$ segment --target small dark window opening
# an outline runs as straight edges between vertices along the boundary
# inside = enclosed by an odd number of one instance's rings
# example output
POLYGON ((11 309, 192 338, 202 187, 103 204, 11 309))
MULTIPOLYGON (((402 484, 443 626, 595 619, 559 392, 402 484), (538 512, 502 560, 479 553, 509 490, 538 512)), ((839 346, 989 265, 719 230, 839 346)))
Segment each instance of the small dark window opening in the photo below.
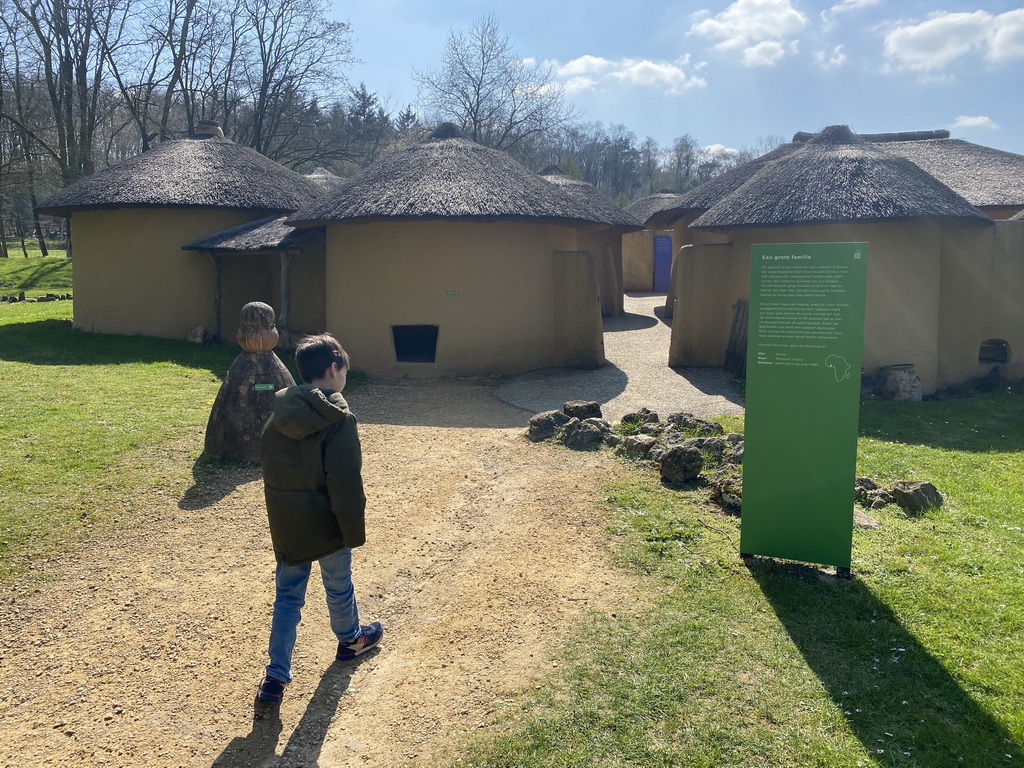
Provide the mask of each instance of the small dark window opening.
POLYGON ((392 326, 396 358, 398 362, 429 363, 435 363, 438 332, 438 325, 412 325, 408 326, 392 326))
POLYGON ((979 363, 988 364, 999 364, 1009 362, 1011 356, 1009 344, 1005 340, 999 339, 990 339, 983 342, 980 347, 979 354, 979 363))

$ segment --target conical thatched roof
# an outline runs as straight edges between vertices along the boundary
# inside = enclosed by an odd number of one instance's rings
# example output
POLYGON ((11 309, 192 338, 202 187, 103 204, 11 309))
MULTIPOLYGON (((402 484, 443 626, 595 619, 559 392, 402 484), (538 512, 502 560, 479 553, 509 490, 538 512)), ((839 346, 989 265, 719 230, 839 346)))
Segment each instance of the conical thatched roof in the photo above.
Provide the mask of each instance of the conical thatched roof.
POLYGON ((876 147, 909 160, 960 195, 974 206, 1006 207, 1024 205, 1024 156, 971 143, 960 139, 931 138, 923 140, 894 140, 876 143, 876 147))
POLYGON ((335 190, 345 183, 345 179, 335 174, 329 170, 323 167, 317 167, 305 176, 319 185, 323 192, 329 192, 335 190))
POLYGON ((358 222, 389 220, 454 220, 477 221, 514 220, 546 220, 572 225, 607 225, 603 217, 588 210, 561 188, 536 176, 506 153, 484 147, 471 141, 442 130, 423 143, 387 154, 363 170, 337 190, 301 208, 288 221, 297 226, 313 226, 335 221, 358 222))
POLYGON ((627 206, 625 210, 636 218, 649 228, 659 228, 666 225, 665 216, 658 215, 678 209, 682 194, 671 192, 658 192, 639 199, 627 206))
POLYGON ((298 230, 285 223, 286 216, 271 216, 244 223, 218 232, 182 246, 182 250, 233 252, 256 252, 279 251, 294 247, 323 230, 319 228, 298 230))
POLYGON ((816 224, 844 221, 872 221, 932 217, 951 218, 976 224, 992 224, 991 219, 947 187, 906 159, 886 153, 855 135, 845 126, 831 126, 794 151, 762 166, 757 173, 695 220, 691 227, 718 229, 816 224))
POLYGON ((781 145, 763 155, 712 178, 696 187, 682 194, 678 206, 680 212, 698 210, 707 210, 732 193, 761 170, 764 166, 790 154, 802 145, 794 143, 781 145))
POLYGON ((244 209, 285 212, 294 211, 323 192, 313 181, 280 165, 250 148, 217 136, 167 141, 146 152, 79 180, 60 191, 37 207, 40 213, 60 215, 83 209, 130 207, 189 207, 244 209))
POLYGON ((571 196, 577 198, 580 203, 596 216, 602 217, 607 224, 621 227, 630 231, 642 230, 642 223, 633 215, 618 206, 592 185, 584 181, 575 179, 564 173, 558 165, 551 165, 539 171, 537 175, 549 182, 560 187, 571 196))

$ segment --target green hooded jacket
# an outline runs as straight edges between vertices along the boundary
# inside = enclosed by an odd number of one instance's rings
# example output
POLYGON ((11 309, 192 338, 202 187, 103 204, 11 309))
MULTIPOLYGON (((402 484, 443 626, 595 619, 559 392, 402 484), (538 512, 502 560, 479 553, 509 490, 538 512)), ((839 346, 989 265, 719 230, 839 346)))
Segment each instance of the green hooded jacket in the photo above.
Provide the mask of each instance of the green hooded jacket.
POLYGON ((278 560, 294 565, 310 562, 345 547, 357 547, 365 542, 365 499, 361 474, 361 451, 356 422, 340 392, 301 384, 278 391, 275 396, 273 413, 265 425, 261 438, 261 461, 270 531, 274 550, 278 560))

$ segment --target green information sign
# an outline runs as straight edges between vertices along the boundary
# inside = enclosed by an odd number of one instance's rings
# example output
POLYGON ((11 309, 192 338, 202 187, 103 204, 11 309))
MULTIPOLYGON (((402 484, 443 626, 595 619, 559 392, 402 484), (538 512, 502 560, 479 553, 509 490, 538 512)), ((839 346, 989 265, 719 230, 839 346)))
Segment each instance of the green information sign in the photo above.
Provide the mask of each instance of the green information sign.
POLYGON ((851 561, 855 475, 868 243, 819 243, 752 245, 748 331, 743 498, 740 552, 746 555, 762 555, 849 568, 851 561))

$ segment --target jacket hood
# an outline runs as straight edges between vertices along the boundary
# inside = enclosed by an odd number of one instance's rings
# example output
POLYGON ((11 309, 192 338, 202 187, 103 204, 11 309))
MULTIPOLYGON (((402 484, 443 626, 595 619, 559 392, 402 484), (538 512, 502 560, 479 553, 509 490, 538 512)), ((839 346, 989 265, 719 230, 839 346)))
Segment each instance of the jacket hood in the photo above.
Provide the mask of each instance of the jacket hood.
POLYGON ((350 413, 347 403, 340 392, 325 390, 309 385, 299 385, 278 391, 275 396, 273 413, 274 427, 281 434, 292 439, 303 439, 345 419, 350 413))

